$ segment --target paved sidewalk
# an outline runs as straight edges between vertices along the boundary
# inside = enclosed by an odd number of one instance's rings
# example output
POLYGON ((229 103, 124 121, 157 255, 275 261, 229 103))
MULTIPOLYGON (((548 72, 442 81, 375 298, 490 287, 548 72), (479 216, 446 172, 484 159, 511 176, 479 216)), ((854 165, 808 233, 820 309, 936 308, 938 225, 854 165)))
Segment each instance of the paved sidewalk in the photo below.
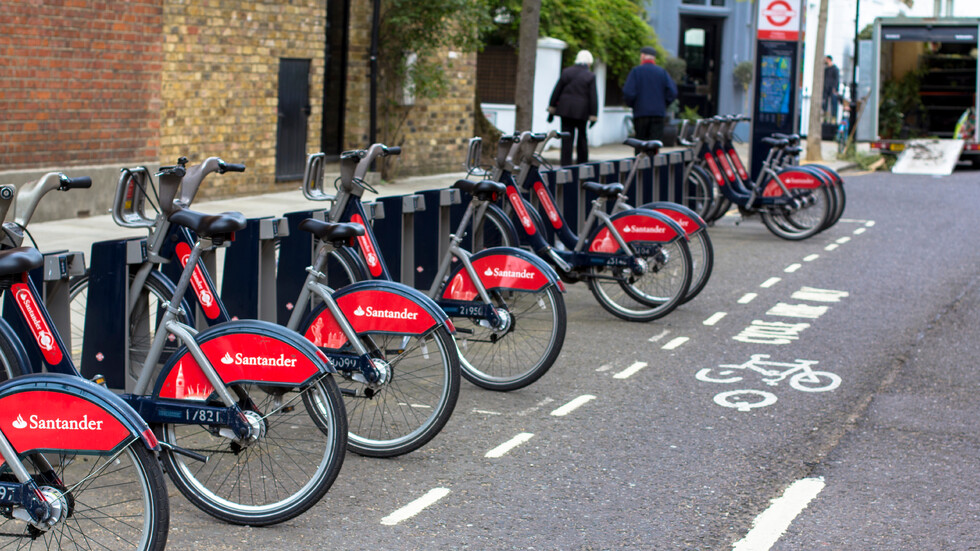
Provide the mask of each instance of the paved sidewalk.
MULTIPOLYGON (((92 242, 127 237, 142 237, 146 235, 145 230, 122 228, 113 223, 110 214, 30 224, 29 229, 41 251, 63 250, 80 251, 89 254, 92 242)), ((328 203, 320 204, 306 200, 298 186, 292 190, 251 196, 197 202, 192 206, 195 210, 210 212, 239 211, 247 217, 280 216, 288 212, 326 208, 328 203)), ((376 186, 381 196, 403 195, 423 190, 445 188, 465 176, 461 162, 460 172, 404 178, 394 182, 386 182, 376 186)), ((590 161, 615 160, 633 157, 633 148, 620 144, 611 144, 590 149, 590 161)), ((849 167, 848 163, 836 160, 836 143, 824 142, 824 163, 838 170, 843 170, 849 167)), ((558 165, 559 149, 553 148, 545 152, 544 159, 558 165)), ((748 157, 748 144, 737 144, 736 148, 744 159, 748 157)), ((364 197, 367 201, 376 198, 375 194, 365 193, 364 197)), ((326 181, 331 181, 337 174, 326 174, 326 181)), ((666 152, 681 148, 667 148, 666 152)))

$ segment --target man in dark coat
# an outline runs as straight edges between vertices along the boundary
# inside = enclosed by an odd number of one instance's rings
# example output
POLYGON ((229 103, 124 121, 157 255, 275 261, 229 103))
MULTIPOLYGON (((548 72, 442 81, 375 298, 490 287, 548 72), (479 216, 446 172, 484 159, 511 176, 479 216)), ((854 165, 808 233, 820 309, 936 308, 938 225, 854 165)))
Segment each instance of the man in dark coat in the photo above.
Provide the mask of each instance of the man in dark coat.
POLYGON ((825 63, 822 102, 822 108, 825 113, 825 117, 831 121, 836 122, 836 118, 838 101, 838 93, 840 76, 838 67, 833 62, 832 56, 828 55, 825 58, 825 63))
POLYGON ((549 123, 554 115, 561 117, 561 132, 569 132, 569 137, 563 138, 561 152, 561 166, 568 166, 572 164, 573 140, 576 146, 577 160, 579 164, 586 163, 588 159, 588 144, 586 132, 587 123, 594 123, 597 119, 598 101, 595 75, 589 70, 594 58, 588 50, 580 50, 576 57, 575 64, 563 70, 550 98, 549 105, 549 123))
POLYGON ((641 63, 630 71, 623 89, 623 95, 627 105, 632 108, 635 134, 636 138, 642 140, 662 139, 668 106, 677 98, 677 86, 665 69, 656 65, 656 49, 646 46, 641 49, 641 63))

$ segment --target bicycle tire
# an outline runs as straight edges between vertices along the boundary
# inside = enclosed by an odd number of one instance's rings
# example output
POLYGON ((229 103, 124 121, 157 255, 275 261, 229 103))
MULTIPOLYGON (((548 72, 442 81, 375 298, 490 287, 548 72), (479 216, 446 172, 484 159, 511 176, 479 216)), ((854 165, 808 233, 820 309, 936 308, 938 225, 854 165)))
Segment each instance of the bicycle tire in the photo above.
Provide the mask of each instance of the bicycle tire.
POLYGON ((682 303, 687 303, 698 295, 706 286, 713 270, 713 245, 706 228, 702 228, 689 236, 688 246, 691 257, 693 269, 691 282, 687 293, 682 303))
MULTIPOLYGON (((0 547, 13 546, 20 548, 19 540, 28 548, 60 549, 67 548, 90 549, 119 549, 124 547, 147 551, 160 551, 166 547, 169 525, 168 496, 164 476, 158 461, 139 439, 135 439, 117 453, 110 455, 75 454, 70 452, 44 452, 45 461, 54 467, 63 486, 51 488, 57 491, 69 490, 64 501, 70 516, 43 532, 6 515, 0 517, 0 547)), ((28 454, 23 464, 41 487, 48 485, 41 465, 28 454)), ((8 470, 0 479, 13 482, 13 477, 8 470)))
POLYGON ((567 315, 563 296, 556 286, 552 285, 535 292, 495 290, 489 293, 497 309, 503 309, 511 319, 507 329, 501 333, 486 326, 482 318, 455 318, 453 322, 457 329, 457 343, 463 377, 481 388, 498 391, 509 391, 526 387, 541 378, 555 362, 561 350, 566 333, 567 315))
POLYGON ((362 341, 367 347, 372 358, 382 358, 393 370, 390 381, 368 396, 363 392, 364 384, 343 378, 340 382, 349 423, 348 450, 361 456, 386 458, 407 454, 423 447, 437 435, 449 420, 457 402, 461 380, 459 360, 452 337, 444 326, 440 326, 424 336, 374 333, 361 335, 362 341), (431 343, 435 345, 435 354, 430 347, 431 343))
POLYGON ((714 204, 714 185, 709 175, 700 167, 693 164, 685 182, 687 189, 687 198, 683 204, 698 214, 702 219, 706 219, 707 215, 712 212, 712 208, 714 204))
POLYGON ((833 211, 833 200, 827 186, 821 186, 816 188, 804 190, 796 190, 794 194, 809 200, 809 204, 795 211, 782 207, 769 208, 760 212, 763 223, 774 235, 783 239, 796 241, 806 239, 818 233, 827 227, 827 223, 833 211))
MULTIPOLYGON (((159 322, 164 312, 163 305, 172 299, 172 291, 159 279, 164 276, 154 272, 147 278, 138 301, 128 320, 130 376, 134 379, 138 377, 154 337, 159 322)), ((72 349, 72 360, 76 366, 81 366, 82 344, 84 340, 84 328, 90 275, 83 275, 72 279, 69 286, 70 314, 70 326, 72 349)), ((176 340, 166 344, 155 369, 163 365, 173 352, 177 350, 179 344, 176 340)), ((190 324, 186 314, 180 314, 177 318, 178 322, 190 324)), ((189 308, 186 302, 182 302, 182 311, 187 312, 189 308)), ((133 275, 131 274, 128 281, 132 283, 133 275)))
POLYGON ((347 431, 347 424, 339 391, 331 375, 324 375, 313 383, 301 387, 237 384, 227 386, 245 412, 261 412, 262 433, 256 440, 244 447, 217 433, 216 426, 180 424, 164 424, 156 427, 159 440, 208 456, 206 463, 167 450, 161 454, 161 461, 174 484, 185 497, 204 512, 229 523, 254 526, 265 526, 289 520, 306 511, 320 500, 336 479, 343 462, 347 431))
POLYGON ((26 364, 21 360, 26 358, 26 353, 22 343, 9 341, 6 336, 0 335, 0 382, 8 380, 19 375, 32 372, 32 366, 26 364))
POLYGON ((477 252, 484 249, 495 247, 514 247, 519 246, 519 238, 516 229, 511 221, 503 211, 490 205, 487 209, 483 218, 479 223, 479 231, 472 230, 472 245, 471 252, 477 252))
POLYGON ((690 286, 692 274, 690 253, 684 240, 679 239, 670 244, 667 262, 673 265, 671 271, 662 278, 647 277, 652 275, 649 271, 638 278, 634 277, 625 267, 594 267, 590 269, 589 286, 593 294, 603 308, 621 319, 637 322, 646 322, 661 318, 675 309, 685 297, 690 286), (655 278, 666 284, 660 286, 656 285, 655 278), (659 288, 652 289, 648 286, 652 283, 659 288), (642 288, 637 287, 637 282, 643 282, 642 288))

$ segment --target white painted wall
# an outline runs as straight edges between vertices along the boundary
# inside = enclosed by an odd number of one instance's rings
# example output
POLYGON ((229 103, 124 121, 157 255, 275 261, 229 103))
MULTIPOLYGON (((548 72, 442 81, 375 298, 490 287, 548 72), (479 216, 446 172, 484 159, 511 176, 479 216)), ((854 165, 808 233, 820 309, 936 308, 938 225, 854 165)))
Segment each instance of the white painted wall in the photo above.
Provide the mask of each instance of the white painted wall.
MULTIPOLYGON (((546 132, 552 129, 560 130, 560 119, 556 117, 552 123, 547 122, 547 108, 552 91, 560 76, 562 51, 568 47, 564 41, 546 37, 539 39, 535 72, 532 125, 532 132, 546 132)), ((632 114, 628 108, 616 107, 600 108, 597 122, 588 132, 590 146, 598 146, 611 143, 621 143, 627 138, 627 128, 625 119, 632 114)), ((516 110, 515 105, 483 103, 481 107, 488 120, 504 133, 515 133, 516 110)), ((598 60, 592 69, 596 75, 599 106, 604 106, 606 93, 605 87, 607 66, 598 60)), ((551 147, 558 147, 558 141, 551 142, 551 147)))

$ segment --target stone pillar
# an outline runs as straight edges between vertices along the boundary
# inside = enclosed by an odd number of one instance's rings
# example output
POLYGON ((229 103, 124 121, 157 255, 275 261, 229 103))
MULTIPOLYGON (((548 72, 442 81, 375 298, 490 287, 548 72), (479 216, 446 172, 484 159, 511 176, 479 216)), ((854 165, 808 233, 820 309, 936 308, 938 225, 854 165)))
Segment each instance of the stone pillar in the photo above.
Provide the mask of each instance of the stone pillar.
MULTIPOLYGON (((563 50, 567 48, 567 43, 561 40, 547 37, 543 37, 538 39, 534 85, 532 131, 537 132, 547 132, 551 127, 558 128, 558 118, 551 126, 547 122, 547 109, 551 94, 559 78, 562 67, 561 59, 563 50)), ((529 129, 516 128, 515 131, 524 131, 529 129)))

